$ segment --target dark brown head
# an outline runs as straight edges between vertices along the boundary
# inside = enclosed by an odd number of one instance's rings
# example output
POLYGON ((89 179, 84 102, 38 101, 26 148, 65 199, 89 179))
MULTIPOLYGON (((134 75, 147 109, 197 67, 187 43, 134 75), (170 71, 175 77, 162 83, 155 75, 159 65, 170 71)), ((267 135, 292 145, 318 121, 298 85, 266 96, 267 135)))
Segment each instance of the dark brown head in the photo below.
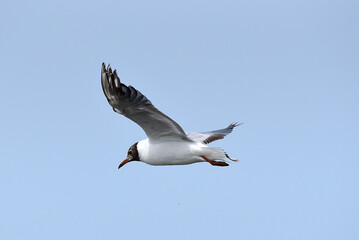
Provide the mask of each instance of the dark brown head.
POLYGON ((133 161, 140 161, 138 152, 137 147, 138 142, 137 142, 134 144, 129 148, 127 156, 125 160, 123 161, 122 162, 118 167, 118 169, 125 165, 127 163, 133 161))

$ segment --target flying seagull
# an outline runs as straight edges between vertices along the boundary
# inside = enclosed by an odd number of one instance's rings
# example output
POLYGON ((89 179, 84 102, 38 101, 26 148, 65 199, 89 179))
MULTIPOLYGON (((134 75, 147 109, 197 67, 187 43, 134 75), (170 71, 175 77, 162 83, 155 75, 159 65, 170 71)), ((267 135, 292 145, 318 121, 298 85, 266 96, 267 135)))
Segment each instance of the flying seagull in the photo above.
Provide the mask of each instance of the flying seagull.
POLYGON ((115 112, 123 115, 138 124, 144 131, 148 138, 135 143, 129 148, 126 159, 117 167, 120 168, 129 162, 134 161, 144 162, 151 165, 181 165, 190 164, 198 162, 207 162, 215 166, 228 166, 226 159, 233 161, 238 161, 229 157, 221 148, 215 147, 208 147, 207 144, 216 140, 222 139, 227 135, 232 132, 233 128, 241 124, 233 123, 223 129, 213 131, 197 133, 185 133, 179 124, 153 106, 151 101, 144 96, 140 91, 131 86, 127 86, 121 82, 117 74, 116 70, 112 71, 111 67, 102 63, 101 78, 102 89, 109 103, 115 112))

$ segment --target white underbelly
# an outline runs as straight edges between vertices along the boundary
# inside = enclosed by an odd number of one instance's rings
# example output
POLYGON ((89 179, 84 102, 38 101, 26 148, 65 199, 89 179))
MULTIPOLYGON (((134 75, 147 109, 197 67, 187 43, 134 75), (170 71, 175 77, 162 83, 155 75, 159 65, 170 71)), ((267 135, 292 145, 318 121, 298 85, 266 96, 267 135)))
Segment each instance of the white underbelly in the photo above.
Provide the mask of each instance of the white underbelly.
POLYGON ((173 141, 169 141, 164 143, 149 143, 148 139, 139 142, 137 146, 138 148, 140 160, 148 164, 153 165, 177 165, 190 164, 205 161, 200 157, 201 153, 201 147, 206 147, 205 145, 196 143, 190 143, 186 141, 180 142, 173 141))

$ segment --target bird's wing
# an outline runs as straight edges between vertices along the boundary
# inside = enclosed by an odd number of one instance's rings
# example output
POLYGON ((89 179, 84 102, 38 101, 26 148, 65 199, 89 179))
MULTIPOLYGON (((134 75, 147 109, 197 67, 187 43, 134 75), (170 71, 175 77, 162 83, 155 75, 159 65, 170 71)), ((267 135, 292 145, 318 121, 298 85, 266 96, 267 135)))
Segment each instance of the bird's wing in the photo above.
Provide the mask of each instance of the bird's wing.
POLYGON ((216 130, 207 132, 191 133, 187 133, 187 136, 194 141, 199 142, 203 142, 201 143, 207 144, 213 141, 217 140, 222 139, 227 135, 231 133, 234 127, 241 125, 237 123, 232 123, 227 127, 223 129, 216 130))
POLYGON ((150 100, 145 97, 142 93, 131 86, 127 86, 120 82, 120 79, 117 75, 116 70, 112 71, 111 67, 107 67, 102 62, 101 81, 103 91, 109 103, 115 112, 121 114, 135 122, 144 130, 148 138, 152 140, 164 140, 179 139, 191 141, 180 126, 180 125, 153 106, 150 100))

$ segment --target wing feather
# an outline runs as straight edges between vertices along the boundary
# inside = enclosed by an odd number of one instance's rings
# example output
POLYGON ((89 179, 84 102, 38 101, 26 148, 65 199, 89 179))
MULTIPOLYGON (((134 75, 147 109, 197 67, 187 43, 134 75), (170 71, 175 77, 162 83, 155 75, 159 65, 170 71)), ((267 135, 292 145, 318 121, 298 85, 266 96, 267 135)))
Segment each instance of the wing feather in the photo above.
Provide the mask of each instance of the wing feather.
POLYGON ((191 139, 195 141, 205 143, 203 144, 208 144, 216 140, 222 139, 233 131, 234 127, 241 125, 237 123, 232 123, 227 127, 223 129, 216 130, 207 132, 191 133, 187 133, 187 136, 191 139))
POLYGON ((102 62, 101 81, 103 91, 109 103, 112 107, 114 111, 125 116, 126 117, 135 122, 143 129, 150 140, 169 139, 180 139, 190 141, 192 141, 185 133, 178 123, 173 120, 153 106, 150 100, 145 97, 140 91, 131 86, 127 86, 121 82, 115 69, 113 72, 110 66, 106 67, 102 62))

